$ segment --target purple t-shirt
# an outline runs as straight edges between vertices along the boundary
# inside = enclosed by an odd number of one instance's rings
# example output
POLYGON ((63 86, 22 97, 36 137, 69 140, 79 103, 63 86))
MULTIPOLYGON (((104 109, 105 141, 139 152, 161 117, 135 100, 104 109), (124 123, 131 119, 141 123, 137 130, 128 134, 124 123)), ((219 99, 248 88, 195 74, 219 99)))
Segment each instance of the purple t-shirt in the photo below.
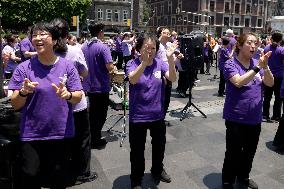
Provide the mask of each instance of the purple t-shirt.
POLYGON ((118 52, 123 52, 122 45, 122 38, 121 37, 117 37, 115 41, 115 51, 118 52))
POLYGON ((229 58, 230 52, 228 48, 221 47, 223 48, 220 48, 219 63, 218 68, 219 66, 219 70, 223 71, 225 62, 231 58, 229 58))
MULTIPOLYGON (((164 119, 164 86, 163 77, 168 70, 168 64, 165 64, 161 59, 155 58, 152 65, 146 67, 143 73, 136 84, 132 85, 131 83, 129 86, 129 122, 149 122, 164 119)), ((127 63, 126 71, 127 75, 132 71, 134 71, 141 63, 138 57, 137 59, 132 60, 127 63)))
POLYGON ((23 39, 20 43, 21 59, 22 62, 29 59, 31 58, 26 58, 24 55, 25 52, 35 52, 35 48, 33 46, 29 38, 27 37, 23 39))
POLYGON ((256 59, 251 59, 250 67, 247 69, 238 61, 236 57, 232 58, 225 63, 223 72, 226 82, 226 96, 223 113, 223 117, 225 120, 232 121, 245 124, 255 125, 261 123, 262 119, 262 81, 261 76, 262 78, 264 72, 262 70, 257 74, 255 76, 249 83, 239 88, 237 87, 228 80, 236 74, 243 75, 248 71, 252 69, 257 63, 256 59))
POLYGON ((106 64, 111 63, 113 62, 110 49, 107 45, 103 44, 100 40, 96 39, 92 39, 87 43, 83 45, 82 49, 85 56, 85 57, 89 71, 89 73, 85 80, 84 79, 83 86, 85 91, 93 93, 105 93, 110 91, 110 81, 109 72, 106 67, 106 64))
POLYGON ((268 52, 268 51, 272 51, 272 53, 268 60, 268 65, 274 77, 282 78, 283 76, 284 64, 283 66, 284 58, 284 48, 280 46, 279 46, 275 48, 272 47, 270 43, 269 46, 268 44, 264 49, 264 54, 268 52))
POLYGON ((234 47, 237 42, 234 36, 233 36, 229 38, 230 40, 228 47, 230 53, 231 52, 232 52, 233 47, 234 47))
POLYGON ((65 59, 61 58, 53 65, 47 66, 40 63, 37 56, 20 64, 16 69, 9 83, 9 90, 20 90, 25 77, 31 81, 39 83, 34 93, 28 95, 26 102, 21 111, 22 114, 20 126, 21 134, 21 140, 24 141, 43 140, 58 139, 73 137, 74 135, 74 127, 72 109, 72 104, 63 99, 59 98, 51 84, 54 83, 58 86, 60 81, 59 77, 61 77, 65 74, 67 74, 66 88, 70 91, 78 91, 82 90, 80 79, 77 71, 72 62, 68 61, 65 59))

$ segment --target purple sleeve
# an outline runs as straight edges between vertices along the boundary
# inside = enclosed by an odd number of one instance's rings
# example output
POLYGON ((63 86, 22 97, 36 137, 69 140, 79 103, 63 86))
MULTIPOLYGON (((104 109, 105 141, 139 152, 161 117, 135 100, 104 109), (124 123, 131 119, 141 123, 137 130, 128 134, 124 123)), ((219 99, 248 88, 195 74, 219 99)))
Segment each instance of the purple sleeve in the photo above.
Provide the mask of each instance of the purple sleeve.
POLYGON ((239 73, 238 69, 236 65, 232 60, 228 60, 224 65, 224 69, 223 72, 225 80, 228 80, 232 77, 237 74, 239 74, 239 73))
POLYGON ((25 78, 28 78, 27 73, 26 73, 24 65, 27 65, 25 64, 19 64, 21 65, 17 66, 13 73, 13 75, 10 80, 9 82, 8 89, 11 90, 20 90, 22 88, 23 82, 25 78))
POLYGON ((103 53, 103 57, 105 61, 106 64, 111 63, 113 62, 110 49, 109 48, 107 45, 104 45, 102 53, 103 53))
POLYGON ((67 79, 68 77, 67 81, 66 86, 68 90, 69 91, 73 91, 71 92, 78 91, 79 91, 83 89, 81 83, 78 72, 73 64, 68 64, 67 71, 67 79))
POLYGON ((29 52, 30 50, 31 52, 30 45, 29 46, 28 42, 24 41, 23 40, 21 44, 20 42, 20 48, 23 53, 27 51, 29 52))
POLYGON ((137 65, 135 62, 137 62, 137 59, 133 59, 135 60, 131 59, 133 60, 128 61, 126 67, 126 76, 128 76, 130 72, 134 71, 136 69, 137 65))

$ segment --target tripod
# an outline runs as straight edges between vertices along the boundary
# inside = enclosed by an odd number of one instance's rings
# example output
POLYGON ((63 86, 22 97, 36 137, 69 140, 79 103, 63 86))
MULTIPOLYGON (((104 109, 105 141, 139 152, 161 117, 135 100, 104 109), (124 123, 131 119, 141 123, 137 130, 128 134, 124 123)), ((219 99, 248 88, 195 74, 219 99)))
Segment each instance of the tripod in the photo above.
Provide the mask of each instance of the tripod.
POLYGON ((192 106, 204 116, 204 118, 208 118, 207 117, 192 101, 192 92, 193 84, 195 76, 195 69, 194 69, 191 67, 189 67, 189 99, 186 105, 182 110, 181 112, 181 116, 180 120, 181 122, 184 118, 185 120, 185 115, 187 112, 188 108, 190 108, 192 106))
MULTIPOLYGON (((113 131, 113 129, 122 119, 123 121, 123 122, 121 126, 122 130, 123 131, 114 131, 120 134, 120 146, 121 148, 124 142, 125 137, 126 138, 128 133, 126 131, 126 117, 127 113, 126 112, 128 104, 127 103, 127 86, 126 88, 127 81, 128 80, 124 79, 122 84, 123 86, 123 100, 122 102, 123 114, 119 114, 111 115, 108 119, 111 117, 115 116, 120 115, 120 118, 109 128, 108 128, 107 132, 113 131)), ((121 85, 120 86, 121 88, 121 85)))

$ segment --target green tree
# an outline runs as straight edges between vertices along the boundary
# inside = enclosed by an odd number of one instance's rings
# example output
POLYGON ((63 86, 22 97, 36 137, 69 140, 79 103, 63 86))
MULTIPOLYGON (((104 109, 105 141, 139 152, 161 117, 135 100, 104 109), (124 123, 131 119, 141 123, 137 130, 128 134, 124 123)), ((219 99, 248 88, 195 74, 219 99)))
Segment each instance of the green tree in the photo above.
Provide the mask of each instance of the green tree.
POLYGON ((28 26, 30 26, 37 22, 42 21, 49 21, 55 18, 59 17, 65 19, 70 25, 71 21, 71 17, 75 15, 79 15, 81 21, 85 20, 87 11, 93 0, 1 0, 1 5, 2 19, 2 26, 4 29, 20 31, 26 30, 28 26))

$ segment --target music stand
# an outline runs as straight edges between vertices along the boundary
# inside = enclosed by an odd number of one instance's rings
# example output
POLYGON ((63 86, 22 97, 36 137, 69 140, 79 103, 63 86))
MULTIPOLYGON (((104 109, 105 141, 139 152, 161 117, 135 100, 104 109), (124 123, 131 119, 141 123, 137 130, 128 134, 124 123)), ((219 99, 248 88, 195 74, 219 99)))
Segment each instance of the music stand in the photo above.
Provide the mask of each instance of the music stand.
MULTIPOLYGON (((122 101, 123 114, 119 114, 111 115, 108 119, 114 116, 118 116, 119 115, 120 117, 111 127, 107 129, 107 132, 114 131, 120 134, 120 146, 121 148, 124 142, 125 137, 126 138, 128 133, 126 131, 126 118, 127 114, 126 112, 128 104, 127 106, 126 102, 127 104, 127 83, 128 79, 126 78, 125 77, 122 84, 124 92, 123 93, 123 103, 122 101), (121 124, 122 131, 113 130, 113 129, 122 119, 123 121, 122 126, 121 124)), ((121 88, 121 83, 120 86, 121 88)))
POLYGON ((205 117, 203 118, 207 118, 207 116, 192 102, 192 90, 194 83, 193 85, 194 81, 195 69, 194 69, 191 67, 189 67, 189 93, 188 98, 189 98, 187 103, 185 107, 183 108, 181 112, 181 116, 180 120, 181 122, 184 118, 185 120, 185 114, 186 114, 188 109, 192 106, 199 112, 205 117))

